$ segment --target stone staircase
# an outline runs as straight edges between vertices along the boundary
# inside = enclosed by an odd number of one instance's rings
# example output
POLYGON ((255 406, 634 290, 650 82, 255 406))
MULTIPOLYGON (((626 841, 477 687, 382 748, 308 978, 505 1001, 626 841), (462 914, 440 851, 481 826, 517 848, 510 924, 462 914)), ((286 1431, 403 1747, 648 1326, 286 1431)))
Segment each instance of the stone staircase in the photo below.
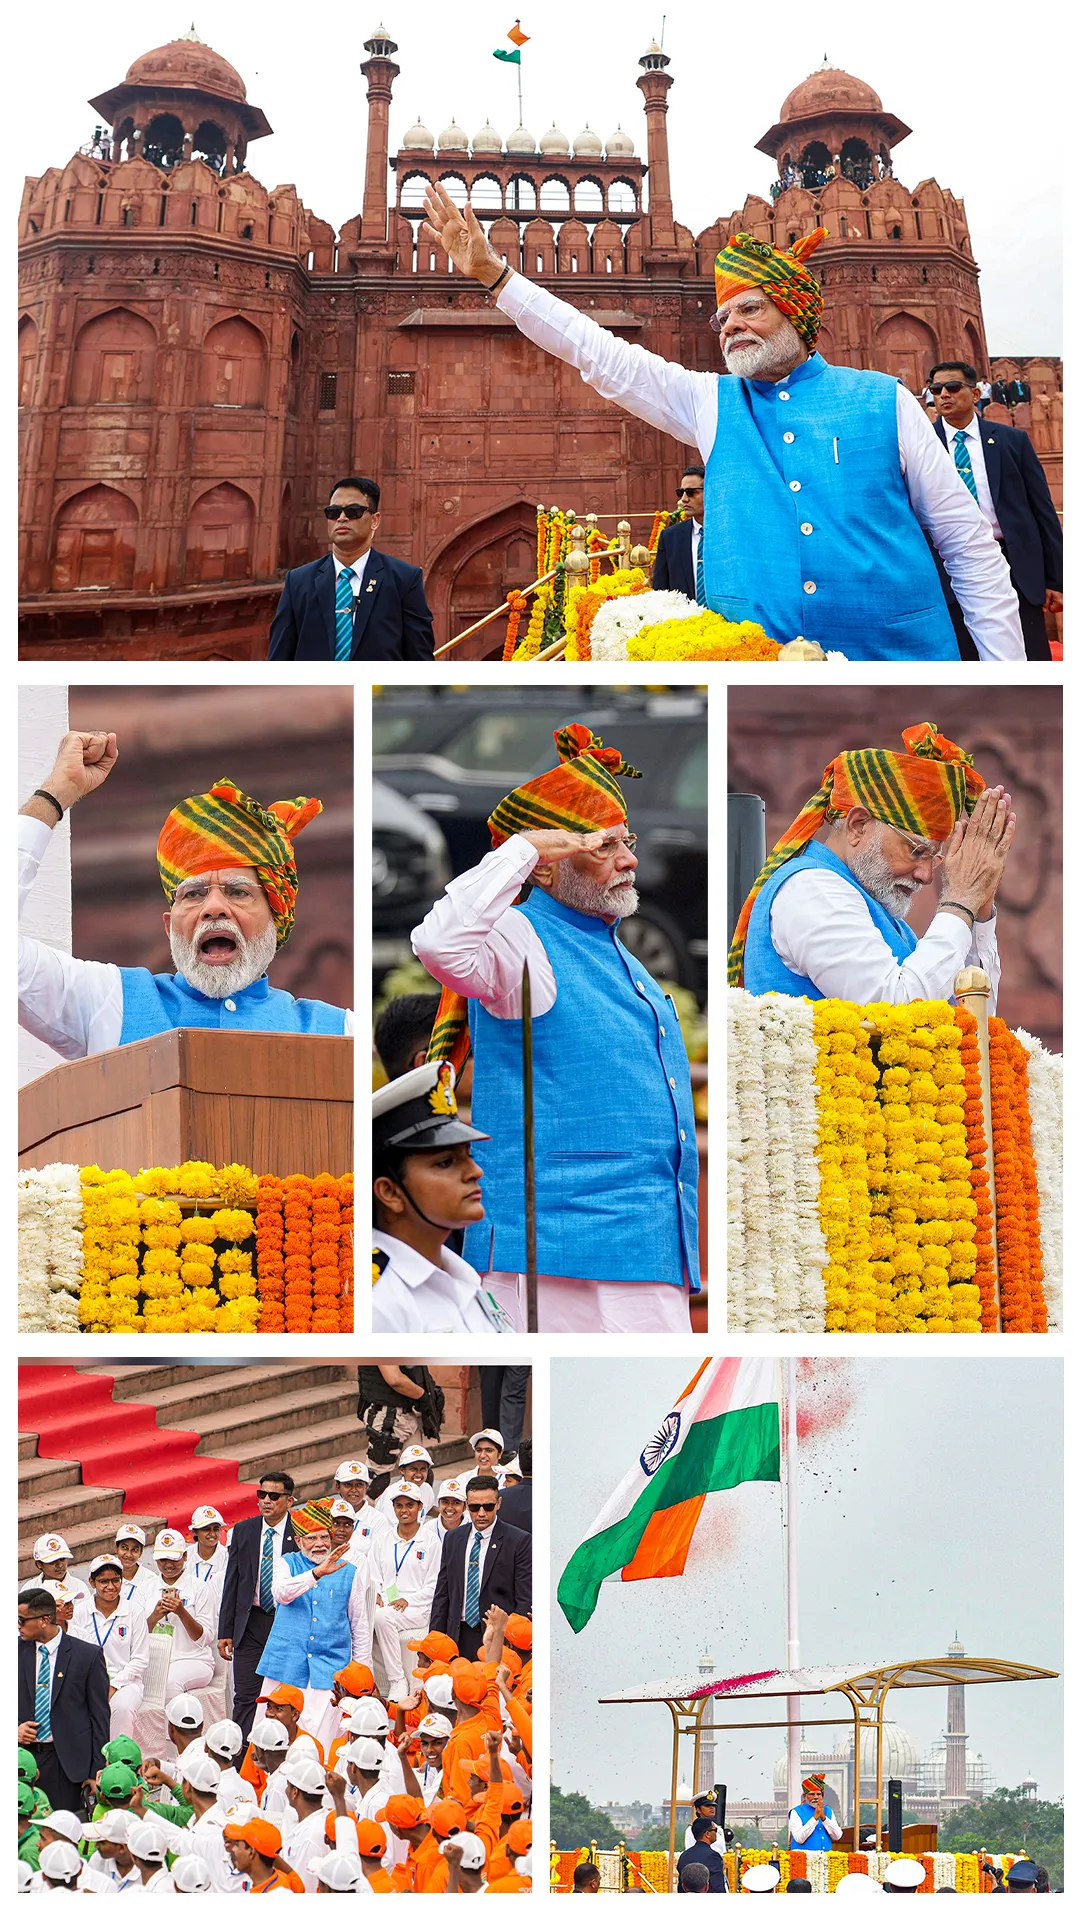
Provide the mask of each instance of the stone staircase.
MULTIPOLYGON (((108 1372, 114 1379, 113 1402, 133 1402, 155 1410, 158 1425, 200 1434, 196 1455, 237 1464, 241 1483, 254 1483, 267 1468, 283 1466, 295 1477, 297 1502, 327 1492, 341 1459, 366 1455, 366 1434, 356 1419, 356 1367, 327 1363, 275 1361, 234 1367, 122 1364, 78 1369, 82 1372, 108 1372)), ((23 1432, 19 1437, 19 1577, 32 1574, 32 1541, 45 1531, 58 1531, 67 1539, 80 1566, 112 1544, 121 1515, 122 1489, 83 1485, 77 1462, 38 1457, 36 1434, 23 1432)), ((429 1447, 437 1466, 460 1459, 466 1450, 461 1429, 465 1395, 450 1390, 450 1375, 456 1382, 460 1369, 438 1369, 447 1398, 441 1441, 429 1447)), ((151 1535, 164 1523, 188 1527, 190 1506, 183 1511, 126 1514, 151 1535)))

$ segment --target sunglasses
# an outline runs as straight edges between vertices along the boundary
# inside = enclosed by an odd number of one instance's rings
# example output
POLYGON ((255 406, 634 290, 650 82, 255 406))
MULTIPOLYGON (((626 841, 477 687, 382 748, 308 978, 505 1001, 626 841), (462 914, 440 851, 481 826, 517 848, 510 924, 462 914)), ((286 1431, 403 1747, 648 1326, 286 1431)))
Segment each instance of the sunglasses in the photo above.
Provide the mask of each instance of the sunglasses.
POLYGON ((273 1492, 269 1490, 259 1489, 256 1494, 257 1501, 266 1501, 275 1502, 287 1497, 283 1489, 281 1492, 273 1492))
POLYGON ((351 521, 359 520, 367 514, 373 512, 372 508, 355 504, 349 504, 340 506, 327 506, 322 510, 327 521, 333 521, 343 517, 351 521))
POLYGON ((967 383, 961 380, 951 380, 943 382, 932 383, 929 388, 932 395, 938 395, 944 392, 955 394, 961 391, 966 387, 967 383))
POLYGON ((683 487, 677 490, 677 498, 690 497, 703 493, 703 485, 699 485, 694 487, 683 487))
POLYGON ((483 1513, 496 1511, 497 1501, 490 1502, 478 1503, 468 1502, 468 1511, 471 1513, 483 1513))

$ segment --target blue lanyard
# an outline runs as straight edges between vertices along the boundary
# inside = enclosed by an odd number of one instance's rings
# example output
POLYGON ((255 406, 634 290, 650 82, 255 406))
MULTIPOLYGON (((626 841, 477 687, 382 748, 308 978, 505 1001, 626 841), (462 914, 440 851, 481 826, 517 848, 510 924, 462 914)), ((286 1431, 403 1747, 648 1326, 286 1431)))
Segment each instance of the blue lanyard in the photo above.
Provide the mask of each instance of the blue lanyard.
POLYGON ((394 1546, 395 1570, 396 1575, 400 1573, 401 1569, 416 1543, 415 1538, 406 1544, 404 1553, 399 1560, 397 1546, 394 1546))
POLYGON ((103 1649, 107 1644, 115 1623, 115 1616, 110 1620, 110 1624, 104 1640, 101 1639, 97 1619, 97 1610, 95 1605, 92 1616, 95 1634, 99 1648, 103 1649))
POLYGON ((208 1584, 213 1577, 215 1569, 216 1563, 213 1557, 207 1564, 207 1571, 205 1575, 199 1575, 199 1568, 200 1562, 197 1556, 194 1568, 196 1576, 203 1584, 208 1584))

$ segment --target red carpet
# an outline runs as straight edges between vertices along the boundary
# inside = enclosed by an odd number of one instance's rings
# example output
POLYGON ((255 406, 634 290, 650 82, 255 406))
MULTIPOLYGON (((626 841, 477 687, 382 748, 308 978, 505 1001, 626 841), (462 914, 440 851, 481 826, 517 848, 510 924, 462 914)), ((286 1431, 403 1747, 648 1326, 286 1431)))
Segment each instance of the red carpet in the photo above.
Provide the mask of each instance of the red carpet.
POLYGON ((200 1504, 214 1505, 229 1523, 251 1512, 251 1489, 238 1483, 238 1463, 196 1455, 199 1433, 157 1426, 153 1407, 112 1400, 114 1377, 104 1370, 89 1375, 72 1367, 22 1365, 19 1369, 19 1431, 37 1433, 40 1457, 78 1461, 85 1485, 123 1488, 123 1511, 166 1515, 170 1525, 187 1529, 193 1509, 200 1504))

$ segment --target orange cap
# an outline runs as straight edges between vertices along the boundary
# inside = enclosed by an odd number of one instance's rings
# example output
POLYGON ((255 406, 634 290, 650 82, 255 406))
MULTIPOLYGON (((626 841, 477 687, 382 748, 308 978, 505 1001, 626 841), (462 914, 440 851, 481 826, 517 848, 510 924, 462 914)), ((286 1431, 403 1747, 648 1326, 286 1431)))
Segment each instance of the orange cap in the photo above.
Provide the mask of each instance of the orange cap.
POLYGON ((433 1662, 448 1662, 458 1656, 458 1644, 447 1635, 439 1632, 429 1632, 423 1639, 407 1643, 408 1650, 424 1654, 433 1662))
POLYGON ((459 1802, 448 1799, 438 1799, 431 1804, 429 1811, 429 1819, 432 1831, 441 1838, 447 1838, 455 1830, 465 1830, 466 1818, 465 1810, 459 1802))
POLYGON ((340 1683, 351 1696, 358 1697, 372 1693, 375 1689, 375 1680, 371 1669, 362 1663, 353 1661, 333 1675, 334 1680, 340 1683))
POLYGON ((413 1676, 425 1682, 430 1678, 440 1675, 450 1674, 453 1670, 447 1662, 433 1662, 426 1668, 412 1670, 413 1676))
POLYGON ((502 1664, 508 1668, 512 1675, 516 1677, 522 1671, 523 1663, 520 1655, 512 1648, 504 1647, 502 1659, 502 1664))
POLYGON ((523 1819, 514 1822, 505 1838, 505 1845, 508 1853, 520 1856, 528 1852, 532 1846, 532 1820, 523 1819))
POLYGON ((460 1672, 455 1675, 453 1688, 454 1696, 465 1704, 480 1705, 486 1696, 488 1689, 488 1682, 485 1676, 471 1669, 466 1672, 460 1672))
POLYGON ((261 1817, 254 1817, 243 1823, 231 1823, 224 1827, 224 1838, 244 1841, 262 1856, 272 1859, 280 1853, 282 1842, 280 1830, 269 1821, 261 1817))
POLYGON ((512 1613, 505 1624, 504 1637, 506 1643, 515 1648, 529 1650, 532 1645, 532 1622, 527 1617, 512 1613))
POLYGON ((520 1789, 513 1783, 504 1783, 502 1811, 504 1816, 522 1814, 524 1807, 524 1800, 520 1789))
POLYGON ((302 1690, 286 1684, 277 1686, 269 1695, 259 1696, 260 1703, 279 1704, 289 1705, 295 1708, 298 1712, 302 1712, 304 1707, 304 1694, 302 1690))
POLYGON ((475 1663, 463 1656, 458 1655, 449 1662, 448 1670, 452 1673, 456 1674, 460 1672, 472 1670, 475 1663))
MULTIPOLYGON (((326 1839, 330 1842, 335 1842, 336 1834, 335 1822, 339 1816, 333 1810, 327 1813, 324 1830, 326 1839)), ((345 1813, 342 1817, 356 1828, 358 1824, 354 1815, 345 1813)), ((376 1823, 368 1823, 373 1825, 376 1823)))
POLYGON ((377 1815, 378 1820, 394 1827, 408 1830, 427 1823, 427 1808, 421 1800, 404 1794, 390 1796, 387 1804, 377 1815))
POLYGON ((362 1856, 380 1858, 385 1854, 387 1843, 386 1834, 377 1822, 369 1819, 365 1819, 357 1822, 357 1834, 358 1850, 362 1856))

